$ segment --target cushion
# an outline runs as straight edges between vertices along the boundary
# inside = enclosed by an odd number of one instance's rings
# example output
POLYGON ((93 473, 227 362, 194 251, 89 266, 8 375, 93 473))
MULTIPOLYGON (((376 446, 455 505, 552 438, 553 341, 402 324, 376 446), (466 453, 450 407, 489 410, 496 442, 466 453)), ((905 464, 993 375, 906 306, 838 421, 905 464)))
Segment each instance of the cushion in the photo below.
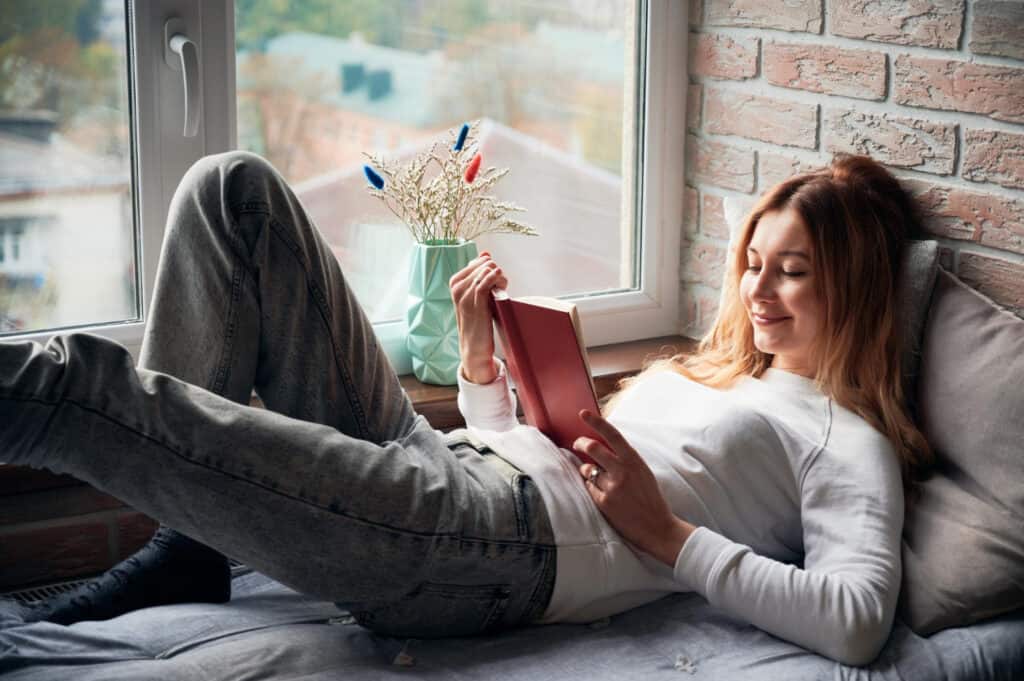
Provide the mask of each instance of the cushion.
POLYGON ((418 640, 382 636, 364 629, 330 603, 307 598, 256 572, 234 580, 229 604, 196 603, 145 608, 107 621, 84 621, 68 627, 37 623, 0 630, 0 677, 7 681, 308 681, 526 681, 576 679, 591 681, 735 681, 849 679, 864 681, 980 681, 1021 678, 1024 673, 1024 613, 1014 613, 961 630, 944 631, 931 638, 920 638, 898 621, 883 651, 867 668, 850 668, 770 635, 715 608, 696 593, 678 593, 593 624, 567 624, 536 626, 469 638, 418 640))
POLYGON ((936 452, 938 464, 931 478, 920 485, 920 496, 908 505, 903 538, 904 573, 898 614, 919 636, 966 624, 1024 607, 1024 356, 1024 322, 940 268, 922 339, 920 376, 917 384, 918 418, 923 431, 936 452))

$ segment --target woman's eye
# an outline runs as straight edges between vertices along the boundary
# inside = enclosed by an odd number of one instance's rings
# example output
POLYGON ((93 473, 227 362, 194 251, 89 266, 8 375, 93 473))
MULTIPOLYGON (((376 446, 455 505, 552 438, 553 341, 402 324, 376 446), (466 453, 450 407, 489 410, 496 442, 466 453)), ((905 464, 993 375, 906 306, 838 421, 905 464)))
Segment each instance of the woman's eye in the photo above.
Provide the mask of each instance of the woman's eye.
POLYGON ((746 268, 748 272, 749 271, 755 272, 760 270, 760 267, 756 266, 749 266, 746 268))
POLYGON ((803 276, 807 273, 805 272, 795 272, 786 271, 782 272, 787 276, 794 277, 799 277, 803 276))

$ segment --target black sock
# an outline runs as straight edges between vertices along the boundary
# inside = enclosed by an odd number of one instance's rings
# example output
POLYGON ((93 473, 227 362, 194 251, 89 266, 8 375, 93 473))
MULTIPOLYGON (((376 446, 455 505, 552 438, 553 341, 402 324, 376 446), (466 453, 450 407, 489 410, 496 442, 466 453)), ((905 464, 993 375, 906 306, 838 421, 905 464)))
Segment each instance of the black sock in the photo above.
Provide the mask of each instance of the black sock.
POLYGON ((46 621, 66 625, 85 620, 106 620, 127 612, 145 607, 190 602, 224 603, 231 598, 231 573, 228 559, 224 555, 161 524, 151 541, 136 553, 93 580, 68 593, 59 595, 40 603, 21 607, 21 616, 24 622, 46 621))

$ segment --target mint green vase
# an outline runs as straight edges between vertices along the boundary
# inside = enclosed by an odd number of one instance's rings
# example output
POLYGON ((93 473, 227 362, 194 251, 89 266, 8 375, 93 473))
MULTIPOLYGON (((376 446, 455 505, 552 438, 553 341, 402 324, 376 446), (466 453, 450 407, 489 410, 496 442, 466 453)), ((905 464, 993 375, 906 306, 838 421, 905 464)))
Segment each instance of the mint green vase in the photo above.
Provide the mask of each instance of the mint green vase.
POLYGON ((460 362, 457 324, 454 305, 449 287, 449 278, 477 256, 477 245, 471 241, 439 241, 416 243, 411 256, 409 298, 406 315, 407 329, 406 346, 411 356, 414 375, 422 382, 439 385, 453 385, 457 383, 456 374, 460 362))

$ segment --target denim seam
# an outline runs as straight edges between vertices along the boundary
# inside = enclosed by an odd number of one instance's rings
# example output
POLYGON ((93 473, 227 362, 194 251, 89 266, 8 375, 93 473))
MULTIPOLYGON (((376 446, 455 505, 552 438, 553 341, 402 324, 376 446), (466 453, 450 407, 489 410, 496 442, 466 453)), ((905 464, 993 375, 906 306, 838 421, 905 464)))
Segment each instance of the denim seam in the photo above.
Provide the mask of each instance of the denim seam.
MULTIPOLYGON (((237 320, 238 301, 241 295, 243 281, 247 270, 239 261, 237 255, 233 265, 231 293, 228 304, 226 329, 221 351, 221 355, 215 372, 210 391, 222 395, 229 380, 231 349, 235 339, 237 320)), ((237 249, 241 247, 240 240, 236 230, 231 230, 230 235, 232 246, 237 249)))
POLYGON ((550 600, 550 594, 553 590, 554 577, 549 577, 548 571, 551 561, 557 557, 556 549, 552 547, 545 547, 541 572, 542 578, 538 580, 524 612, 524 617, 528 623, 539 619, 543 614, 543 610, 550 600), (551 590, 546 589, 551 582, 551 590))
POLYGON ((269 493, 376 528, 414 537, 422 537, 451 539, 484 545, 523 547, 554 548, 552 545, 538 544, 530 542, 495 540, 452 533, 429 533, 396 527, 357 516, 337 509, 337 504, 333 503, 327 506, 281 491, 234 472, 201 463, 200 461, 177 450, 169 444, 158 439, 137 428, 127 424, 100 410, 67 397, 55 402, 32 396, 27 397, 15 394, 0 396, 0 400, 6 399, 37 403, 57 407, 65 403, 95 414, 128 431, 164 449, 185 462, 255 486, 265 490, 269 493))
POLYGON ((352 434, 362 438, 370 437, 365 408, 357 396, 358 392, 347 366, 340 361, 341 351, 330 323, 329 305, 323 292, 315 283, 309 272, 310 268, 302 254, 299 244, 289 237, 285 228, 273 215, 268 203, 248 201, 231 205, 231 211, 241 213, 258 213, 266 216, 273 231, 293 254, 303 271, 309 293, 324 323, 334 356, 335 363, 345 387, 345 392, 356 421, 357 433, 352 434))
POLYGON ((527 478, 524 474, 514 474, 512 481, 513 504, 516 524, 517 535, 524 540, 529 540, 529 528, 526 516, 526 510, 527 501, 525 492, 523 488, 527 478))

